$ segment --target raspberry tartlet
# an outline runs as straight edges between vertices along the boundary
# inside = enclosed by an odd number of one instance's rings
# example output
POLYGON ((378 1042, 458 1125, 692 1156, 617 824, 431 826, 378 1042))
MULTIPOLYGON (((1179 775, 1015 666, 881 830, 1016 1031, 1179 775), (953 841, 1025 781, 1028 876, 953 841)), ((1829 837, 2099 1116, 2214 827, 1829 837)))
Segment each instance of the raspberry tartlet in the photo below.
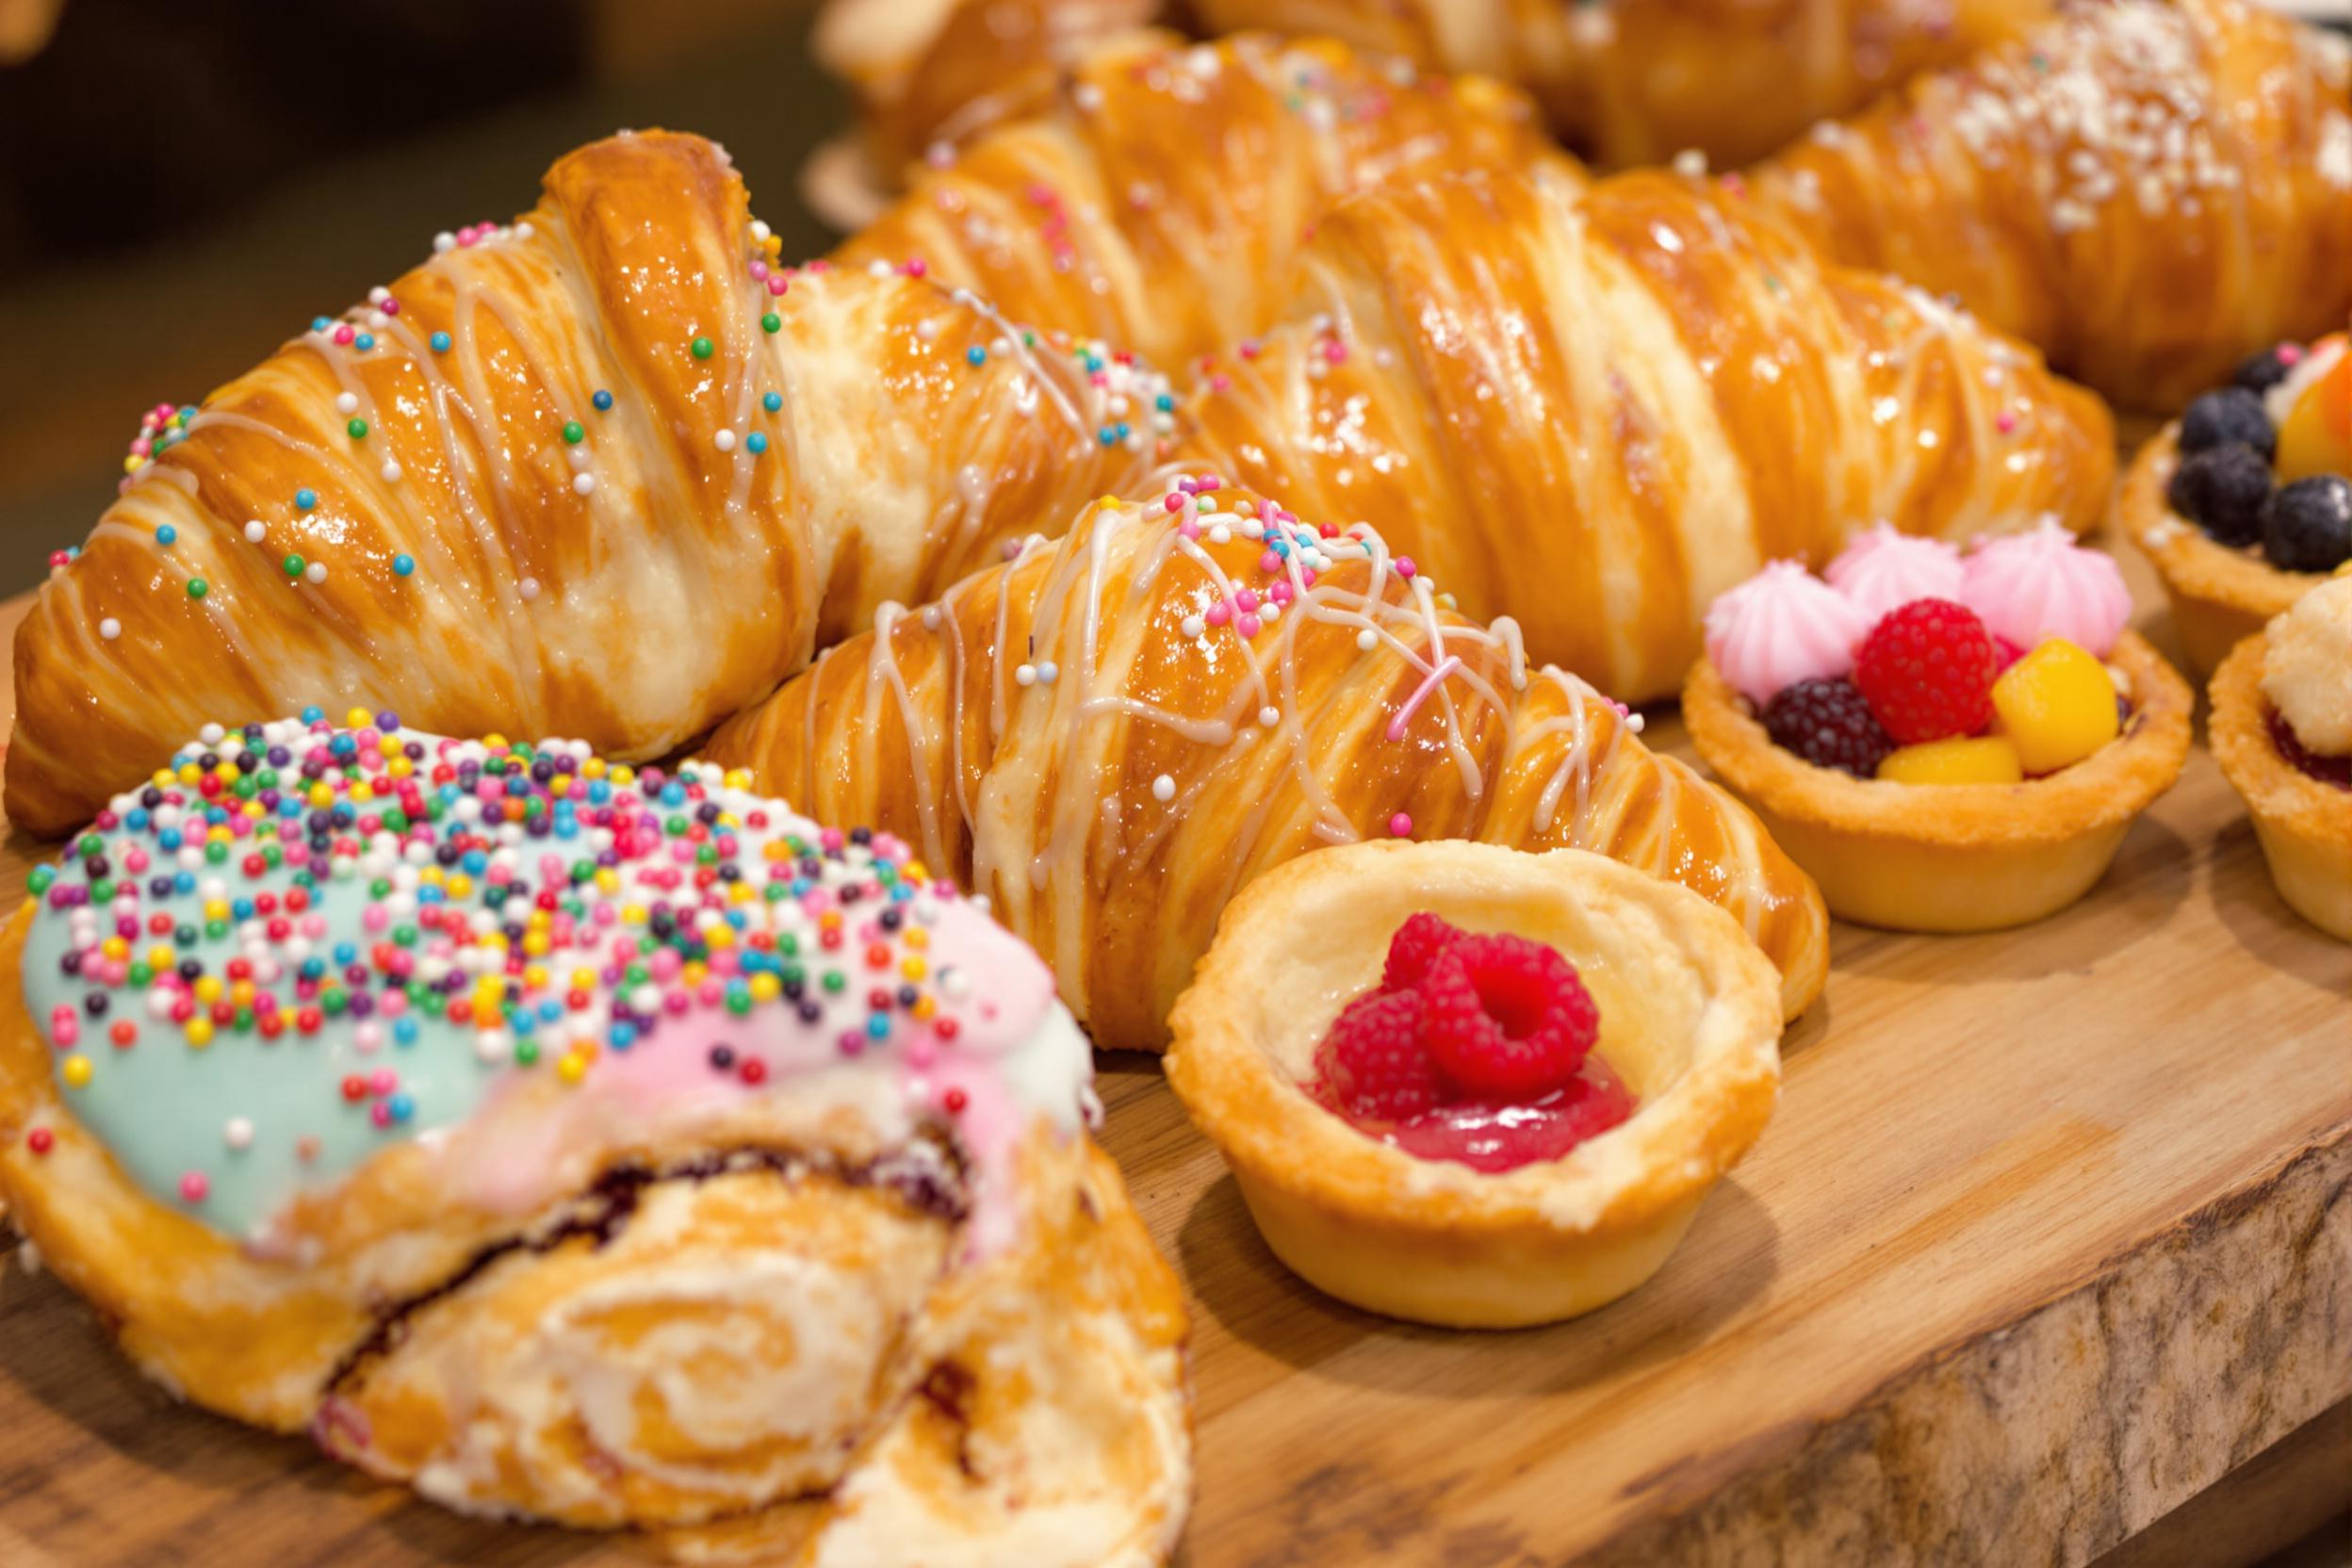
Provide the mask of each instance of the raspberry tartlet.
POLYGON ((2287 905, 2339 940, 2352 941, 2352 574, 2326 582, 2230 653, 2212 681, 2209 740, 2221 770, 2247 805, 2275 885, 2287 905))
POLYGON ((1833 914, 1864 923, 1925 933, 1991 930, 2037 921, 2082 896, 2110 864, 2132 821, 2178 778, 2188 744, 2193 692, 2146 642, 2125 629, 2131 602, 2114 563, 2054 526, 1980 543, 1972 552, 1882 529, 1861 537, 1818 579, 1794 563, 1777 563, 1717 601, 1708 613, 1707 650, 1684 690, 1683 713, 1699 754, 1757 813, 1774 839, 1819 884, 1833 914))
POLYGON ((1538 854, 1451 841, 1352 845, 1304 858, 1253 883, 1232 906, 1173 1015, 1168 1077, 1197 1124, 1222 1151, 1267 1245, 1291 1268, 1329 1295, 1371 1311, 1446 1327, 1507 1328, 1560 1320, 1613 1301, 1653 1275, 1686 1232, 1704 1196, 1758 1136, 1778 1092, 1780 1014, 1776 972, 1733 920, 1687 890, 1577 850, 1538 854))
POLYGON ((2189 662, 2200 676, 2213 673, 2230 650, 2352 558, 2352 354, 2342 333, 2310 345, 2285 344, 2247 360, 2230 385, 2206 393, 2141 450, 2117 493, 2117 522, 2158 568, 2189 662))

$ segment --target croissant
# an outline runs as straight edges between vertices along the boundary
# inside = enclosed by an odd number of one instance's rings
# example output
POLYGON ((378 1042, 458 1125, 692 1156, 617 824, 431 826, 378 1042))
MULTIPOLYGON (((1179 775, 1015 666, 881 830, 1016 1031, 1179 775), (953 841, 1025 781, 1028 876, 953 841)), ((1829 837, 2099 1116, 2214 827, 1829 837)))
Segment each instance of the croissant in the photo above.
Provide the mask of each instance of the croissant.
POLYGON ((1194 0, 1211 31, 1246 26, 1330 34, 1360 46, 1393 51, 1438 70, 1489 72, 1534 92, 1561 136, 1607 168, 1659 163, 1686 150, 1742 163, 1781 146, 1817 119, 1859 107, 1918 71, 1956 60, 1980 44, 2013 35, 2049 8, 2049 0, 1610 0, 1565 5, 1550 0, 1194 0))
POLYGON ((1098 43, 1153 25, 1168 8, 1166 0, 835 0, 821 11, 811 40, 812 53, 829 71, 848 83, 858 102, 861 138, 869 169, 893 173, 932 147, 964 141, 994 124, 1036 112, 1052 101, 1062 71, 1098 43))
POLYGON ((1700 651, 1700 618, 1709 600, 1777 557, 1822 561, 1873 519, 1960 540, 2054 513, 2080 530, 2102 513, 2115 466, 2111 419, 2096 397, 2051 378, 2034 354, 1892 280, 1820 265, 1800 238, 1733 192, 1658 172, 1612 176, 1586 194, 1541 173, 1386 188, 1345 204, 1320 226, 1286 318, 1248 353, 1220 363, 1191 404, 1185 460, 1283 495, 1305 515, 1372 523, 1396 550, 1434 573, 1470 614, 1511 616, 1535 658, 1558 662, 1632 702, 1670 695, 1700 651))
POLYGON ((1819 119, 1852 112, 1918 72, 1958 61, 1975 48, 2017 35, 2050 11, 2050 0, 1196 0, 1186 7, 1157 0, 829 0, 818 26, 819 57, 857 92, 870 164, 895 172, 921 151, 952 146, 992 125, 1034 112, 1046 102, 1055 73, 1083 59, 1088 49, 1155 23, 1181 23, 1188 9, 1211 36, 1250 28, 1331 39, 1436 71, 1483 73, 1529 90, 1563 139, 1609 168, 1660 162, 1689 149, 1729 162, 1746 162, 1777 149, 1819 119))
POLYGON ((2352 72, 2343 41, 2242 0, 2105 0, 2070 6, 2044 27, 1911 86, 1853 120, 1829 123, 1753 172, 1754 190, 1839 262, 1886 270, 1958 298, 1989 322, 2041 346, 2053 366, 2131 407, 2170 412, 2258 350, 2341 326, 2352 303, 2352 72))
POLYGON ((1321 845, 1376 837, 1463 838, 1529 849, 1589 848, 1688 886, 1733 912, 1780 970, 1791 1017, 1820 994, 1826 963, 1826 916, 1816 890, 1737 802, 1636 739, 1640 722, 1562 670, 1530 664, 1509 620, 1482 627, 1442 606, 1429 573, 1394 555, 1373 530, 1310 528, 1260 495, 1189 477, 1147 501, 1100 500, 1059 540, 965 580, 920 612, 885 609, 873 632, 828 650, 812 669, 714 734, 707 756, 822 813, 848 810, 915 844, 928 865, 990 899, 996 915, 1046 956, 1071 1008, 1102 1049, 1162 1047, 1168 1013, 1232 897, 1255 875, 1321 845))
POLYGON ((908 194, 835 253, 841 266, 920 263, 933 278, 974 290, 1012 316, 1118 342, 1164 366, 1227 346, 1264 326, 1292 289, 1294 258, 1318 216, 1342 195, 1383 182, 1475 168, 1544 166, 1565 184, 1581 177, 1576 164, 1548 145, 1526 100, 1488 79, 1419 77, 1396 62, 1362 57, 1331 42, 1291 43, 1247 34, 1198 48, 1154 36, 1105 45, 1088 55, 1048 115, 998 127, 944 165, 920 173, 908 194))
POLYGON ((469 231, 341 323, 323 318, 272 358, 172 419, 77 555, 46 583, 15 641, 17 725, 6 772, 8 818, 39 832, 73 827, 213 716, 274 716, 315 703, 395 710, 442 733, 572 734, 627 758, 662 755, 764 693, 885 599, 919 596, 991 559, 1021 522, 1135 479, 1152 465, 1162 383, 1126 357, 1033 339, 985 306, 911 278, 776 271, 726 155, 700 139, 648 132, 593 144, 554 166, 540 207, 511 227, 469 231))
POLYGON ((527 746, 441 740, 361 712, 343 727, 292 720, 203 731, 150 787, 117 798, 0 935, 0 1196, 47 1267, 94 1304, 139 1365, 187 1399, 277 1431, 310 1431, 330 1453, 458 1510, 653 1531, 697 1557, 750 1537, 801 1568, 1017 1562, 1049 1568, 1161 1563, 1183 1523, 1190 1475, 1182 1293, 1086 1128, 1093 1104, 1088 1049, 1038 959, 884 836, 824 829, 700 768, 636 776, 567 741, 527 746))

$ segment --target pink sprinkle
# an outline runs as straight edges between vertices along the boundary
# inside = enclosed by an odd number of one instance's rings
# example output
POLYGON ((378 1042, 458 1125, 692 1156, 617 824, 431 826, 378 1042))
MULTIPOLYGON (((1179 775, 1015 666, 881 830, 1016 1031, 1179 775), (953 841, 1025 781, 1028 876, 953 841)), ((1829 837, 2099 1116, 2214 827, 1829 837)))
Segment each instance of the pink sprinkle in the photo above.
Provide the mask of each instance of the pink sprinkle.
POLYGON ((372 1124, 380 1129, 387 1127, 391 1124, 392 1117, 390 1105, 387 1102, 379 1101, 369 1108, 369 1119, 372 1124))
POLYGON ((70 1013, 54 1019, 53 1025, 56 1044, 59 1050, 69 1049, 77 1042, 79 1034, 79 1022, 70 1013))
POLYGON ((1256 614, 1245 613, 1236 618, 1234 625, 1239 635, 1245 639, 1254 639, 1259 633, 1262 628, 1261 623, 1256 614))
POLYGON ((1203 494, 1216 492, 1221 488, 1221 480, 1216 474, 1203 474, 1197 479, 1197 489, 1203 494))
POLYGON ((1221 393, 1230 389, 1232 384, 1229 377, 1221 372, 1210 376, 1208 384, 1212 392, 1221 393))
POLYGON ((1274 550, 1268 549, 1262 554, 1259 564, 1261 571, 1269 574, 1280 572, 1282 568, 1282 559, 1274 550))
POLYGON ((2280 365, 2291 368, 2300 363, 2305 356, 2305 351, 2302 346, 2295 344, 2282 344, 2276 351, 2276 357, 2280 365))
POLYGON ((2017 418, 2014 412, 2004 409, 1998 414, 1995 422, 1997 431, 2003 434, 2013 433, 2017 426, 2017 418))
POLYGON ((1164 509, 1171 514, 1183 511, 1185 504, 1185 496, 1181 493, 1170 493, 1164 498, 1164 509))
POLYGON ((369 1076, 368 1086, 371 1093, 379 1097, 388 1095, 396 1090, 399 1081, 397 1073, 389 1069, 378 1069, 369 1076))
POLYGON ((1259 605, 1258 596, 1251 589, 1244 588, 1235 594, 1233 602, 1237 610, 1246 613, 1255 611, 1259 605))
POLYGON ((1344 343, 1335 338, 1327 342, 1324 347, 1324 356, 1329 363, 1334 366, 1344 364, 1348 356, 1348 350, 1344 343))
POLYGON ((918 279, 923 278, 927 270, 926 265, 922 258, 911 258, 906 263, 904 270, 908 277, 918 279))
POLYGON ((389 911, 383 905, 372 905, 363 913, 362 922, 365 930, 373 934, 386 929, 389 923, 389 911))
POLYGON ((130 446, 131 452, 135 455, 143 457, 152 454, 153 443, 149 438, 142 436, 133 440, 130 446))
POLYGON ((386 317, 395 317, 399 315, 400 310, 400 302, 395 298, 386 298, 379 308, 386 317))
POLYGON ((209 1181, 203 1172, 189 1171, 181 1178, 179 1188, 183 1199, 191 1203, 204 1201, 209 1194, 209 1181))
POLYGON ((1254 360, 1263 350, 1256 339, 1246 339, 1239 345, 1238 353, 1246 360, 1254 360))
POLYGON ((1411 580, 1415 576, 1417 569, 1414 562, 1410 557, 1398 557, 1395 563, 1396 569, 1400 577, 1406 580, 1411 580))
POLYGON ((1204 612, 1204 620, 1211 626, 1224 626, 1231 618, 1232 612, 1230 608, 1225 602, 1220 600, 1210 605, 1204 612))
POLYGON ((1275 604, 1286 607, 1293 601, 1294 592, 1288 580, 1282 580, 1275 583, 1269 591, 1269 596, 1275 604))
POLYGON ((355 338, 355 330, 351 324, 345 323, 335 328, 332 335, 333 340, 339 345, 350 345, 355 338))
POLYGON ((1389 822, 1389 829, 1393 837, 1401 838, 1410 837, 1413 829, 1413 821, 1408 813, 1400 811, 1392 816, 1389 822))
POLYGON ((748 270, 751 277, 756 280, 765 280, 771 270, 767 263, 760 259, 754 259, 749 265, 748 270))
POLYGON ((1201 531, 1197 521, 1187 518, 1179 523, 1179 534, 1188 541, 1197 541, 1200 536, 1201 531))
POLYGON ((768 292, 775 297, 780 297, 787 293, 789 288, 789 279, 781 272, 768 277, 766 285, 768 292))

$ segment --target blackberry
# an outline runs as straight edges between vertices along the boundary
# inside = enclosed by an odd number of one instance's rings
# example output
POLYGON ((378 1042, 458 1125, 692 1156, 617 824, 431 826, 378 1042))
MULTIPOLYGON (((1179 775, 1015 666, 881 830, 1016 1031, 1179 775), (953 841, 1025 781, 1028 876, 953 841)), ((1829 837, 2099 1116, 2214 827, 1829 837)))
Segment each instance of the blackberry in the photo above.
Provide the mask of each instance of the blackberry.
POLYGON ((2323 475, 2297 481, 2276 491, 2263 514, 2262 546, 2269 562, 2282 570, 2309 573, 2328 573, 2352 557, 2352 482, 2338 475, 2323 475))
POLYGON ((1778 693, 1764 709, 1763 723, 1773 743, 1818 766, 1841 770, 1862 778, 1873 777, 1881 761, 1896 747, 1872 712, 1859 687, 1847 678, 1801 680, 1778 693))
POLYGON ((2233 442, 2243 442, 2269 459, 2275 452, 2276 433, 2260 396, 2240 386, 2202 395, 2190 403, 2180 422, 2178 443, 2182 454, 2193 454, 2233 442))
POLYGON ((2277 347, 2252 355, 2238 365, 2233 376, 2233 385, 2256 394, 2264 393, 2286 378, 2293 367, 2280 356, 2277 347))
POLYGON ((2263 532, 2263 513, 2273 492, 2272 466, 2262 455, 2242 443, 2230 443, 2194 454, 2180 464, 2168 485, 2167 498, 2173 510, 2191 520, 2217 542, 2233 547, 2259 544, 2263 532))

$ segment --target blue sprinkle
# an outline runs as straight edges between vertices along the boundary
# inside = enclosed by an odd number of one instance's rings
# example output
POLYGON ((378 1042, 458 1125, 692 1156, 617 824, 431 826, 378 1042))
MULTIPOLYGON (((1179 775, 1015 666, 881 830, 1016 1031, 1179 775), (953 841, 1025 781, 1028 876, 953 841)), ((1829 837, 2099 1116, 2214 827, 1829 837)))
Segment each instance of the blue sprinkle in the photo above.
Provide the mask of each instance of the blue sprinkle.
POLYGON ((415 1101, 405 1093, 396 1093, 387 1100, 387 1109, 393 1121, 406 1121, 415 1114, 415 1101))
POLYGON ((302 960, 297 973, 302 978, 315 980, 321 977, 325 972, 325 960, 313 956, 302 960))
POLYGON ((434 353, 445 353, 450 349, 452 341, 449 334, 444 331, 436 331, 430 335, 429 344, 434 353))
POLYGON ((348 942, 337 943, 333 951, 335 962, 339 965, 347 966, 356 961, 358 956, 358 951, 355 944, 348 942))
MULTIPOLYGON (((614 400, 610 390, 598 389, 592 396, 592 405, 599 411, 609 411, 613 405, 614 400)), ((436 348, 446 347, 446 335, 436 335, 436 348)))
POLYGON ((975 368, 985 365, 988 356, 985 349, 976 345, 968 349, 966 355, 968 363, 975 368))
POLYGON ((745 445, 748 451, 755 455, 762 454, 768 448, 768 437, 762 433, 753 432, 746 438, 745 445))
POLYGON ((1104 426, 1098 433, 1098 437, 1100 444, 1106 447, 1115 445, 1119 438, 1116 428, 1112 426, 1104 426))
POLYGON ((628 1050, 637 1039, 637 1031, 633 1024, 623 1021, 612 1023, 607 1035, 610 1042, 615 1050, 628 1050))
POLYGON ((869 1016, 866 1022, 866 1034, 876 1040, 886 1037, 890 1032, 891 1025, 890 1018, 886 1014, 876 1013, 869 1016))
POLYGON ((309 705, 301 710, 300 719, 306 725, 320 722, 325 717, 323 709, 317 705, 309 705))
POLYGON ((174 893, 183 895, 193 892, 196 887, 196 877, 192 872, 181 871, 174 875, 174 893))
POLYGON ((156 529, 155 538, 158 546, 169 547, 176 542, 177 532, 175 526, 165 524, 156 529))
POLYGON ((396 1044, 402 1047, 413 1046, 418 1038, 419 1029, 416 1019, 404 1015, 394 1022, 394 1036, 396 1044))
POLYGON ((1175 400, 1171 393, 1163 393, 1158 395, 1154 400, 1155 408, 1161 412, 1171 412, 1175 405, 1175 400))
POLYGON ((536 1016, 530 1009, 522 1009, 514 1012, 510 1020, 512 1028, 517 1035, 528 1036, 535 1032, 537 1025, 536 1016))
POLYGON ((684 786, 679 782, 673 780, 664 786, 661 795, 662 802, 666 806, 676 807, 685 803, 687 797, 684 786))
POLYGON ((774 413, 780 411, 783 401, 781 393, 772 390, 764 394, 761 404, 767 412, 774 413))
POLYGON ((240 922, 253 918, 254 911, 254 906, 252 898, 240 897, 232 902, 232 915, 234 919, 240 922))
POLYGON ((323 333, 330 331, 333 324, 332 319, 328 317, 322 315, 314 318, 311 324, 311 330, 315 332, 323 333))
POLYGON ((564 1009, 562 1003, 552 999, 541 1003, 537 1009, 538 1020, 545 1022, 554 1023, 562 1018, 564 1009))
POLYGON ((468 874, 478 875, 487 869, 487 856, 482 850, 470 850, 462 858, 461 864, 468 874))
POLYGON ((166 850, 174 851, 181 847, 184 841, 182 834, 177 828, 165 828, 158 836, 159 846, 166 850))
POLYGON ((405 578, 413 574, 416 568, 416 563, 413 557, 406 553, 400 553, 394 558, 392 567, 397 577, 405 578))
POLYGON ((307 511, 315 508, 318 503, 318 498, 315 490, 305 487, 297 491, 294 498, 294 503, 299 510, 307 511))
POLYGON ((363 332, 356 335, 353 345, 356 350, 363 352, 372 350, 376 341, 372 334, 363 332))
POLYGON ((131 831, 143 831, 149 826, 151 819, 145 808, 134 808, 125 815, 125 825, 131 831))

